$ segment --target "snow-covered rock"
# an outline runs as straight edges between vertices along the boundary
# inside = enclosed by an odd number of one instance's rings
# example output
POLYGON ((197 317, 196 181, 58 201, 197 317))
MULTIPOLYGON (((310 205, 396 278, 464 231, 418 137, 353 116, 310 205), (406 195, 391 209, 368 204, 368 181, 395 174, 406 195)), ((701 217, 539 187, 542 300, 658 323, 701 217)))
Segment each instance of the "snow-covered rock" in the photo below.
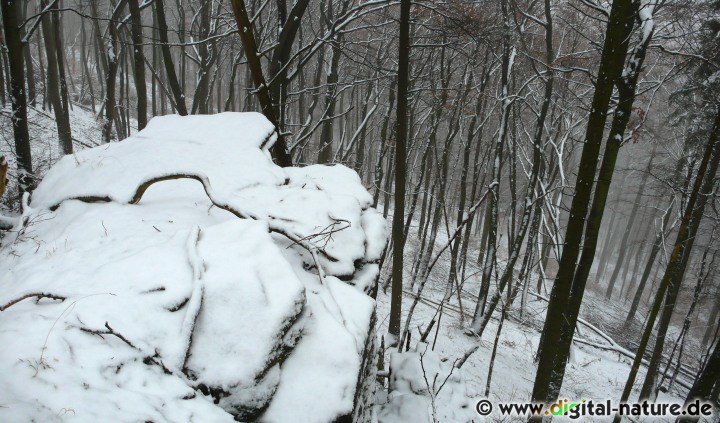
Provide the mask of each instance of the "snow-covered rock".
POLYGON ((281 169, 272 163, 268 151, 274 140, 273 127, 258 113, 225 113, 212 116, 168 116, 153 119, 145 129, 129 139, 64 156, 49 172, 37 188, 21 222, 1 238, 0 255, 0 421, 196 421, 331 422, 343 417, 366 422, 371 414, 365 403, 373 386, 375 305, 373 298, 380 256, 388 237, 384 220, 370 207, 371 199, 354 172, 340 165, 281 169))

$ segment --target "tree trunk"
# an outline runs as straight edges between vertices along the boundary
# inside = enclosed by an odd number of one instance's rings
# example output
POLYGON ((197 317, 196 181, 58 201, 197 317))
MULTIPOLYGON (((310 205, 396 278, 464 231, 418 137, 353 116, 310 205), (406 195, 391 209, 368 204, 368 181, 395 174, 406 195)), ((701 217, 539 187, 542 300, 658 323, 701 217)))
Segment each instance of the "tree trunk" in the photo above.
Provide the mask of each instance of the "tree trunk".
POLYGON ((118 29, 116 23, 127 0, 120 0, 116 6, 108 23, 108 30, 110 37, 110 41, 107 47, 107 69, 106 76, 105 113, 105 121, 103 127, 103 141, 107 143, 112 140, 112 130, 113 122, 116 118, 116 109, 115 88, 116 80, 119 64, 117 43, 118 39, 118 29))
MULTIPOLYGON (((193 98, 191 113, 208 114, 208 98, 210 87, 210 72, 211 56, 208 42, 202 42, 197 46, 197 50, 199 58, 198 69, 196 78, 197 84, 193 98)), ((199 38, 206 40, 210 34, 210 20, 212 0, 200 0, 199 21, 199 38)), ((238 24, 238 29, 242 36, 240 24, 238 24)))
POLYGON ((341 56, 340 41, 339 35, 332 43, 330 64, 328 73, 325 80, 326 87, 324 112, 322 118, 323 119, 319 143, 319 149, 317 159, 317 164, 326 164, 332 162, 333 152, 332 141, 334 136, 333 127, 336 103, 339 62, 341 56))
POLYGON ((671 206, 666 211, 662 221, 662 225, 658 230, 652 248, 648 257, 644 271, 639 283, 626 319, 625 325, 629 325, 634 318, 638 306, 641 299, 655 262, 657 255, 661 249, 665 235, 666 228, 669 222, 671 214, 671 206))
POLYGON ((2 0, 0 4, 6 43, 10 60, 10 67, 9 72, 11 92, 12 122, 17 162, 18 182, 20 193, 32 191, 34 187, 33 171, 27 117, 27 102, 25 90, 25 77, 23 63, 23 51, 18 22, 20 2, 16 0, 2 0))
POLYGON ((310 0, 299 0, 295 2, 290 12, 289 17, 285 17, 286 4, 285 0, 277 0, 279 13, 278 14, 278 22, 280 30, 278 36, 278 47, 274 49, 270 64, 268 71, 271 77, 270 86, 270 96, 275 104, 276 112, 276 116, 281 116, 281 105, 284 101, 284 94, 286 90, 288 81, 287 76, 288 70, 286 66, 289 59, 293 44, 300 27, 303 17, 310 0))
POLYGON ((618 276, 627 255, 629 238, 632 232, 639 207, 641 198, 643 194, 646 183, 652 167, 653 159, 652 154, 642 177, 634 200, 633 205, 620 245, 620 249, 618 254, 618 258, 616 263, 605 294, 605 299, 610 299, 618 276))
MULTIPOLYGON (((32 58, 29 41, 23 45, 24 58, 25 60, 26 76, 28 88, 28 94, 30 105, 35 108, 36 102, 36 96, 37 98, 33 63, 32 62, 32 58)), ((30 2, 23 2, 22 15, 21 20, 24 21, 27 14, 27 7, 30 2)), ((23 30, 23 38, 26 32, 23 30)))
MULTIPOLYGON (((612 4, 589 118, 576 181, 575 191, 569 216, 559 268, 548 306, 547 314, 539 348, 539 362, 532 397, 533 402, 554 402, 561 387, 577 315, 569 301, 573 300, 578 309, 582 298, 586 277, 578 279, 579 285, 573 290, 577 263, 596 173, 597 164, 610 100, 614 86, 620 79, 628 48, 628 40, 632 30, 635 16, 631 0, 615 0, 612 4), (575 292, 575 299, 569 295, 571 291, 575 292), (559 330, 568 325, 565 331, 559 330)), ((590 218, 600 224, 607 191, 604 196, 596 194, 598 200, 595 215, 590 218)), ((615 163, 606 156, 603 161, 607 160, 606 173, 600 176, 607 178, 608 187, 615 163)), ((585 246, 590 247, 585 258, 588 272, 594 256, 595 244, 590 246, 586 239, 585 246)), ((622 141, 623 126, 619 133, 622 141)))
MULTIPOLYGON (((507 0, 502 0, 501 5, 504 19, 503 23, 504 29, 501 80, 502 95, 501 99, 502 105, 499 131, 496 137, 494 149, 494 158, 492 174, 492 179, 489 186, 490 193, 489 198, 489 217, 487 247, 483 261, 481 286, 488 288, 496 260, 498 220, 498 213, 499 189, 502 167, 502 161, 503 151, 507 135, 510 109, 513 103, 509 94, 510 73, 512 70, 515 53, 515 49, 510 43, 510 24, 507 0)), ((477 333, 480 329, 482 318, 485 314, 485 306, 487 295, 486 289, 481 289, 476 305, 471 324, 471 329, 477 333)))
POLYGON ((410 0, 401 0, 400 13, 398 77, 396 133, 395 158, 395 199, 392 229, 392 237, 394 241, 393 257, 391 304, 389 326, 389 331, 396 339, 400 336, 403 278, 403 232, 406 175, 406 146, 408 134, 407 110, 408 98, 410 39, 409 33, 410 23, 410 10, 411 4, 410 0))
MULTIPOLYGON (((72 138, 68 107, 67 88, 65 84, 60 72, 61 56, 61 47, 59 44, 58 33, 54 14, 58 12, 54 11, 53 12, 44 14, 41 20, 41 23, 47 59, 47 92, 48 100, 52 106, 55 117, 60 148, 63 154, 71 154, 73 151, 72 138)), ((53 3, 48 10, 55 10, 57 7, 57 3, 53 3)), ((45 9, 47 5, 45 0, 41 1, 41 8, 45 9)))
POLYGON ((145 72, 145 58, 142 45, 143 43, 142 24, 139 4, 138 0, 129 0, 128 4, 131 20, 131 34, 133 47, 134 69, 134 77, 137 99, 137 116, 138 130, 142 130, 147 124, 147 94, 145 72))
POLYGON ((179 115, 184 116, 188 114, 185 102, 185 96, 180 85, 175 69, 173 60, 169 45, 167 21, 166 20, 163 0, 155 0, 156 5, 155 7, 157 18, 158 28, 158 32, 163 60, 167 78, 168 85, 173 95, 175 106, 179 115))
POLYGON ((262 67, 260 62, 251 24, 246 9, 244 0, 231 0, 235 18, 238 26, 238 31, 242 41, 248 63, 248 67, 251 73, 261 107, 263 113, 274 126, 277 130, 277 138, 271 150, 273 158, 278 165, 284 167, 291 166, 292 162, 283 137, 280 132, 278 122, 267 85, 262 71, 262 67))

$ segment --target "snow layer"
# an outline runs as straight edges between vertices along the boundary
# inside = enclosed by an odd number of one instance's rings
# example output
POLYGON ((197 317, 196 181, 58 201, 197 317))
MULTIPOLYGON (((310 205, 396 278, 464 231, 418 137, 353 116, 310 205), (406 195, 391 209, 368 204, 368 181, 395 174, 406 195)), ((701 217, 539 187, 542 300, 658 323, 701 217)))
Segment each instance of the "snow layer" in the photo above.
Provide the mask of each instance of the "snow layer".
POLYGON ((227 113, 211 116, 153 118, 147 128, 129 139, 68 155, 49 171, 15 229, 5 234, 0 247, 0 388, 0 421, 233 421, 234 417, 272 422, 324 422, 352 412, 354 393, 376 303, 364 293, 377 275, 376 261, 386 242, 385 222, 369 207, 370 198, 354 172, 341 166, 282 169, 274 165, 261 145, 272 142, 271 126, 258 114, 227 113), (139 185, 155 178, 181 173, 199 176, 208 187, 187 179, 163 181, 149 187, 138 204, 129 204, 139 185), (252 218, 241 218, 217 206, 218 199, 252 218), (287 238, 288 232, 302 240, 303 247, 287 238), (355 287, 337 278, 364 281, 355 287), (107 202, 87 203, 88 197, 107 202))
POLYGON ((320 249, 322 264, 332 274, 347 276, 354 274, 356 261, 366 259, 366 246, 371 260, 377 260, 385 244, 386 235, 384 221, 369 209, 371 198, 355 172, 343 165, 282 169, 274 165, 263 145, 271 145, 274 135, 272 126, 261 114, 227 112, 210 116, 167 116, 154 118, 143 131, 123 141, 82 151, 62 158, 46 175, 33 194, 32 206, 51 209, 68 199, 133 203, 139 200, 139 186, 154 180, 175 176, 191 177, 200 180, 216 205, 221 204, 254 219, 266 220, 272 229, 283 232, 320 249))
POLYGON ((387 402, 380 407, 378 414, 378 423, 397 423, 412 422, 416 423, 447 422, 470 422, 477 417, 469 397, 466 392, 465 383, 460 370, 454 367, 453 363, 441 361, 440 355, 430 349, 428 344, 419 342, 413 350, 402 353, 392 352, 390 359, 390 369, 389 392, 387 402))
POLYGON ((284 181, 282 169, 270 165, 269 155, 258 147, 273 134, 273 126, 259 113, 233 113, 229 112, 210 116, 205 115, 185 116, 172 115, 153 118, 144 130, 123 141, 85 150, 63 157, 46 175, 33 194, 32 205, 36 207, 52 207, 69 198, 88 197, 107 197, 114 201, 127 203, 132 199, 138 186, 149 179, 178 173, 206 175, 217 192, 230 192, 257 184, 278 184, 284 181))

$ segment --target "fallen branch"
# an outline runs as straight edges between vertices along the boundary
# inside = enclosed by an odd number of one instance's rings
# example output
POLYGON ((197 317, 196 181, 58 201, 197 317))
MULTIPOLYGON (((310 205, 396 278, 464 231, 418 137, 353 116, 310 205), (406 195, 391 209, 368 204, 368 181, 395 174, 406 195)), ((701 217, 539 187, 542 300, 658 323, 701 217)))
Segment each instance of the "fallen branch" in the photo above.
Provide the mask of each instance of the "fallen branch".
POLYGON ((457 361, 456 362, 455 367, 459 369, 463 366, 469 357, 479 348, 479 344, 475 344, 474 346, 467 350, 464 354, 462 358, 457 361))
POLYGON ((134 349, 139 350, 136 346, 121 334, 117 332, 111 327, 106 320, 105 324, 106 330, 94 330, 82 327, 78 328, 82 331, 91 334, 99 336, 104 339, 103 335, 112 335, 116 337, 125 343, 129 346, 134 349))
POLYGON ((0 311, 4 311, 10 307, 26 299, 31 298, 37 298, 38 300, 42 298, 48 298, 54 300, 65 301, 66 297, 54 294, 46 293, 33 293, 27 294, 19 298, 15 299, 4 305, 0 306, 0 311))
POLYGON ((173 363, 176 368, 180 369, 186 374, 187 363, 190 356, 190 351, 197 320, 202 306, 204 293, 203 274, 203 269, 204 265, 198 251, 198 245, 200 238, 200 228, 196 226, 188 239, 187 246, 188 259, 193 275, 191 296, 188 302, 187 310, 181 328, 181 341, 183 342, 181 356, 177 357, 178 361, 173 363))
MULTIPOLYGON (((635 353, 621 346, 608 335, 598 328, 585 320, 578 317, 578 323, 582 324, 608 342, 607 345, 602 344, 585 339, 580 338, 576 336, 573 338, 573 342, 585 345, 599 349, 616 353, 620 356, 624 356, 631 359, 634 359, 635 353)), ((681 364, 681 369, 686 376, 691 377, 695 374, 695 370, 686 369, 681 364)), ((548 302, 549 299, 541 295, 531 291, 528 291, 528 293, 543 301, 548 302)), ((677 379, 676 380, 677 383, 686 389, 690 389, 690 385, 677 379)), ((649 363, 647 359, 643 358, 640 364, 647 365, 649 363)), ((670 361, 666 357, 665 361, 670 361)))

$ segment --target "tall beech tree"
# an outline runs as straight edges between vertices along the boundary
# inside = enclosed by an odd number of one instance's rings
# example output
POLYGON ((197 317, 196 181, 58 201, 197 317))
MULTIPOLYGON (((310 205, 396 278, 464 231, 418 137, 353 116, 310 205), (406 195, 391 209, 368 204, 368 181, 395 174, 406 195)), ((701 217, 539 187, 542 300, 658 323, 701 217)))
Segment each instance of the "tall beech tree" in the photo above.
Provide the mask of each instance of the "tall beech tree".
POLYGON ((20 192, 32 191, 34 184, 34 179, 27 113, 27 100, 25 88, 25 73, 23 63, 23 51, 18 22, 18 18, 22 1, 16 0, 2 0, 0 3, 5 39, 10 59, 10 87, 12 114, 12 123, 17 166, 17 178, 20 192))
MULTIPOLYGON (((389 333, 398 338, 400 334, 401 318, 401 309, 403 293, 403 249, 405 197, 406 185, 406 147, 408 136, 408 104, 410 39, 410 12, 411 4, 410 0, 401 0, 400 9, 400 23, 398 45, 397 92, 397 106, 395 152, 395 191, 392 230, 393 248, 392 255, 393 259, 391 303, 389 326, 389 333)), ((397 347, 402 348, 402 344, 397 347)))
MULTIPOLYGON (((575 189, 565 233, 565 243, 560 261, 559 268, 552 291, 539 347, 538 369, 533 389, 532 400, 538 402, 552 402, 556 400, 561 388, 571 344, 589 270, 594 255, 597 236, 616 157, 609 157, 606 151, 598 180, 606 179, 605 193, 598 187, 593 204, 593 213, 587 217, 592 191, 595 186, 597 165, 610 101, 615 85, 620 82, 639 2, 630 0, 614 0, 610 11, 597 78, 575 185, 575 189), (584 255, 578 265, 578 258, 581 252, 581 244, 584 255), (587 223, 590 227, 584 230, 587 223)), ((624 120, 616 113, 609 143, 621 142, 629 114, 624 120)), ((634 98, 634 85, 633 94, 627 101, 631 105, 634 98)), ((535 415, 534 420, 542 418, 535 415)))

